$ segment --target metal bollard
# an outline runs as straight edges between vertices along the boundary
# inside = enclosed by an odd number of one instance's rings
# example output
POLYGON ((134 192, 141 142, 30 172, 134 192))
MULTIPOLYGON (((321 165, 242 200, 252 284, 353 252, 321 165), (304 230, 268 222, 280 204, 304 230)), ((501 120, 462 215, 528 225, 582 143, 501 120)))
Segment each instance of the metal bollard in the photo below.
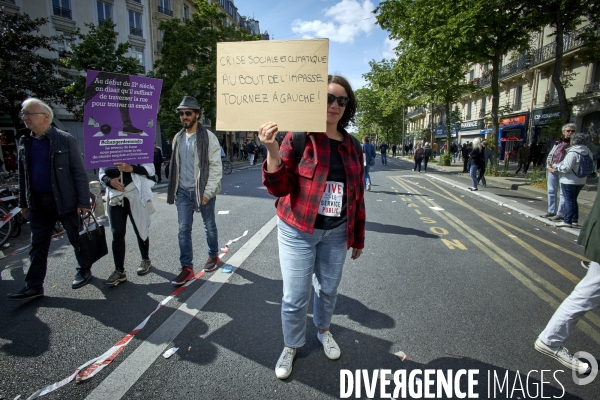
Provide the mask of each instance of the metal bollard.
POLYGON ((94 217, 100 217, 105 215, 105 209, 104 202, 102 196, 100 196, 102 188, 101 182, 97 181, 93 181, 89 183, 90 191, 92 194, 96 196, 96 207, 94 211, 94 217))

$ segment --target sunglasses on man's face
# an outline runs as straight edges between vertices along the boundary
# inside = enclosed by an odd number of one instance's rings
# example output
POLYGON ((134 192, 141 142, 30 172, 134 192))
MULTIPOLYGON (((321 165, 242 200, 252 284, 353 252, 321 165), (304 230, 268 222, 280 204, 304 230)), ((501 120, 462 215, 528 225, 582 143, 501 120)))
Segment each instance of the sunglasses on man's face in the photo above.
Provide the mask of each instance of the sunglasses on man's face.
POLYGON ((565 132, 575 132, 575 130, 565 130, 565 132))
POLYGON ((336 99, 338 104, 341 107, 346 107, 349 102, 349 98, 345 96, 340 96, 336 97, 336 96, 330 93, 328 93, 328 95, 327 100, 328 104, 333 104, 333 103, 336 99))
POLYGON ((194 113, 191 111, 180 111, 179 110, 178 115, 181 117, 185 115, 185 116, 189 116, 188 117, 193 115, 194 113))

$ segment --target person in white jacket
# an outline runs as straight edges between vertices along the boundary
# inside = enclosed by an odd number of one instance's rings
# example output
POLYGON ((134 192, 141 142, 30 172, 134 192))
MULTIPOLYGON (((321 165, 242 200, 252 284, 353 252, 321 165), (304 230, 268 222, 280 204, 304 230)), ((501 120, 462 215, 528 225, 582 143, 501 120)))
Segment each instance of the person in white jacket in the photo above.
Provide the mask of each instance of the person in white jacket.
POLYGON ((125 239, 128 216, 131 221, 136 235, 142 261, 137 269, 137 275, 146 275, 152 266, 149 257, 149 238, 150 216, 154 211, 151 188, 155 185, 155 181, 149 177, 156 175, 153 163, 132 165, 122 162, 117 162, 114 167, 101 168, 98 176, 107 188, 106 193, 107 211, 113 236, 112 245, 113 258, 115 265, 115 270, 103 284, 114 286, 127 280, 124 266, 126 246, 125 239))
POLYGON ((587 176, 580 177, 576 175, 581 161, 581 157, 591 155, 588 147, 584 145, 585 137, 582 133, 571 134, 570 141, 571 147, 568 148, 565 157, 560 163, 554 164, 547 171, 551 173, 558 172, 560 175, 559 181, 562 194, 563 192, 565 203, 565 211, 564 220, 556 225, 558 227, 581 227, 578 223, 578 209, 577 198, 579 193, 586 183, 587 176))
POLYGON ((196 98, 189 96, 185 96, 177 110, 184 129, 176 134, 173 140, 173 148, 170 165, 170 178, 167 195, 167 204, 176 204, 179 228, 179 238, 181 273, 170 282, 179 287, 195 277, 193 266, 192 228, 194 213, 199 211, 202 216, 208 248, 208 258, 203 269, 208 272, 213 271, 218 267, 219 259, 218 234, 215 217, 216 196, 220 190, 222 174, 221 147, 217 138, 213 133, 204 128, 200 121, 201 112, 196 98))

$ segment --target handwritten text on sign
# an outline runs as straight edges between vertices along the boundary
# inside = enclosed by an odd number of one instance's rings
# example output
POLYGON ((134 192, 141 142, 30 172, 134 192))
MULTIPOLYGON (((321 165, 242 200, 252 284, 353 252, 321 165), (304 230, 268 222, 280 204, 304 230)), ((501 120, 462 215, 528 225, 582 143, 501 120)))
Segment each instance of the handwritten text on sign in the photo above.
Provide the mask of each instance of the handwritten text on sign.
POLYGON ((217 130, 242 131, 256 131, 261 124, 270 121, 277 122, 280 130, 324 132, 326 123, 328 54, 328 39, 317 39, 315 40, 281 41, 269 41, 217 43, 217 130))

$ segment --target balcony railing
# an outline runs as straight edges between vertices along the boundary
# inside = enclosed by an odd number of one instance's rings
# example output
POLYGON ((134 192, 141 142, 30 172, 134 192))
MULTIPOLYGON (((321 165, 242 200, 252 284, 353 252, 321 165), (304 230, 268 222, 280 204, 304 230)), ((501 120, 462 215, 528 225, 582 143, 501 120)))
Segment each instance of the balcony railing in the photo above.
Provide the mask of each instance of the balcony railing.
MULTIPOLYGON (((510 63, 500 67, 499 78, 501 79, 528 69, 535 65, 548 61, 556 56, 556 43, 552 42, 540 48, 520 55, 518 59, 510 63)), ((582 46, 584 41, 576 38, 582 31, 583 28, 573 32, 569 35, 564 35, 564 41, 563 54, 582 46)), ((474 79, 473 83, 475 83, 482 88, 491 84, 491 70, 488 75, 474 79)))
POLYGON ((15 4, 16 4, 15 1, 16 0, 0 0, 1 1, 10 3, 15 4))
POLYGON ((129 1, 135 2, 141 4, 141 0, 131 0, 129 1))
POLYGON ((143 37, 143 32, 141 28, 130 27, 130 34, 134 36, 143 37))
POLYGON ((71 9, 64 8, 57 6, 53 6, 53 14, 56 16, 58 16, 69 19, 72 19, 71 9))
POLYGON ((162 46, 163 46, 163 42, 162 41, 158 41, 157 40, 156 45, 157 52, 161 52, 162 46))
POLYGON ((162 13, 163 14, 168 15, 172 17, 173 15, 173 11, 166 8, 165 8, 158 6, 158 12, 162 13))
POLYGON ((472 115, 469 113, 467 114, 466 115, 466 120, 468 120, 466 121, 471 120, 472 115))
POLYGON ((530 64, 528 56, 526 54, 522 54, 518 59, 508 64, 501 66, 499 74, 499 78, 503 78, 507 76, 515 74, 529 68, 530 64))
MULTIPOLYGON (((552 42, 538 49, 531 52, 531 65, 536 65, 551 59, 555 57, 556 53, 556 42, 552 42)), ((582 32, 583 27, 582 29, 574 31, 569 35, 565 35, 563 41, 564 44, 563 49, 563 54, 582 46, 584 43, 584 41, 576 37, 582 32)))
POLYGON ((514 103, 513 106, 513 111, 519 111, 521 109, 522 105, 522 103, 520 102, 516 103, 514 103))
POLYGON ((594 82, 596 83, 592 83, 584 85, 584 87, 583 92, 581 92, 577 93, 576 97, 584 97, 597 94, 600 93, 600 82, 594 82))
POLYGON ((426 112, 425 108, 423 107, 419 107, 407 113, 407 117, 410 118, 412 117, 426 112))
POLYGON ((479 112, 479 118, 481 118, 485 117, 486 111, 485 109, 481 110, 479 112))

